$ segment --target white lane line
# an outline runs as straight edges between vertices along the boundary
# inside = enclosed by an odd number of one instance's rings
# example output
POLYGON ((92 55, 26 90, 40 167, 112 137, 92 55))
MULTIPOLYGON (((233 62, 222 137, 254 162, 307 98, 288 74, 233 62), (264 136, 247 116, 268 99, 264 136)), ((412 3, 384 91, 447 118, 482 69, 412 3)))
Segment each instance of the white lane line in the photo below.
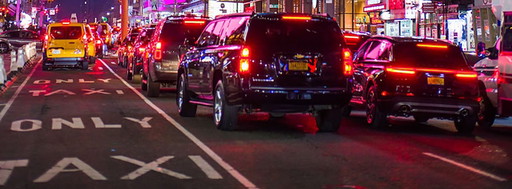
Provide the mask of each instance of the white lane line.
POLYGON ((35 71, 37 66, 38 66, 42 59, 41 59, 35 64, 37 65, 34 65, 33 69, 27 77, 23 82, 17 89, 13 96, 12 96, 4 107, 0 112, 0 122, 1 122, 3 118, 6 114, 7 112, 14 102, 14 101, 17 97, 28 81, 32 76, 35 71))
POLYGON ((111 62, 111 64, 115 65, 116 63, 115 62, 111 62))
POLYGON ((470 166, 462 164, 452 160, 427 152, 423 152, 424 155, 432 157, 443 161, 457 166, 462 168, 473 172, 484 176, 489 177, 495 180, 500 181, 507 181, 507 179, 502 177, 497 176, 493 174, 486 172, 470 166))
POLYGON ((255 185, 239 172, 234 168, 226 162, 218 155, 184 127, 167 114, 148 99, 136 89, 133 87, 117 74, 101 59, 100 60, 109 71, 121 81, 130 89, 136 94, 147 104, 156 111, 176 128, 180 131, 186 136, 201 149, 216 162, 241 183, 244 187, 254 189, 259 188, 255 185))

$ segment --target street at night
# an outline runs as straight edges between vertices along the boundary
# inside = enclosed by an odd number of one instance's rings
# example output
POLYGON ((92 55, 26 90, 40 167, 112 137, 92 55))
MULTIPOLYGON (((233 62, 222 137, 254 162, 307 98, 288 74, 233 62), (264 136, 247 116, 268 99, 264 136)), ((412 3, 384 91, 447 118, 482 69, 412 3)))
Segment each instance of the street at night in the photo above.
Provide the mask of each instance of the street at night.
POLYGON ((450 121, 430 120, 426 123, 417 123, 410 118, 391 118, 392 126, 383 130, 368 128, 363 111, 354 110, 350 117, 343 118, 340 129, 332 133, 317 132, 314 118, 307 114, 289 114, 279 119, 271 119, 264 113, 241 115, 242 130, 227 132, 216 129, 212 120, 212 108, 198 108, 197 117, 183 118, 177 114, 175 99, 175 88, 164 88, 159 98, 145 98, 139 88, 140 84, 133 84, 123 79, 126 68, 119 67, 114 58, 98 59, 88 70, 56 69, 49 72, 41 69, 40 54, 37 63, 23 72, 2 96, 0 144, 0 184, 7 188, 226 188, 510 188, 512 171, 510 153, 512 153, 512 119, 497 119, 495 125, 489 130, 477 128, 471 136, 458 134, 450 121))

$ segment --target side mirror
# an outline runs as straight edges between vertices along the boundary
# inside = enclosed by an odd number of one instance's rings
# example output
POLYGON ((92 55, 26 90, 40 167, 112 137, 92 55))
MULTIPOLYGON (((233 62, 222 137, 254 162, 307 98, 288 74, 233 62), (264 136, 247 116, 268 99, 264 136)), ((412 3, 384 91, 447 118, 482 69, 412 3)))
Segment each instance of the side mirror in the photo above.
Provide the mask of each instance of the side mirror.
POLYGON ((490 47, 492 48, 488 48, 487 51, 488 52, 486 56, 490 59, 494 59, 492 60, 498 59, 498 54, 499 54, 498 50, 494 47, 490 47))

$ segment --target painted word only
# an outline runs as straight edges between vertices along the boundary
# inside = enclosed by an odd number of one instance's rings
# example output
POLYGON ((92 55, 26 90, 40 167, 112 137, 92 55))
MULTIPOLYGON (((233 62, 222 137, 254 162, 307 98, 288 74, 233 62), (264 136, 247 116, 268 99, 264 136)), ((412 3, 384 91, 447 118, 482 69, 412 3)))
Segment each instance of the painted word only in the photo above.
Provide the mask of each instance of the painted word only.
MULTIPOLYGON (((43 128, 43 123, 41 120, 31 119, 24 119, 20 120, 12 121, 11 128, 12 131, 23 132, 29 132, 38 130, 43 128)), ((52 118, 51 130, 61 130, 65 127, 73 129, 85 129, 85 125, 81 117, 74 117, 70 119, 72 120, 68 120, 61 118, 52 118)), ((107 124, 99 117, 90 117, 93 123, 95 128, 122 128, 122 124, 107 124)), ((124 119, 137 123, 143 128, 151 128, 149 122, 153 117, 144 117, 143 119, 139 119, 130 117, 124 117, 124 119)))
MULTIPOLYGON (((97 83, 95 82, 104 83, 108 83, 113 79, 109 78, 105 78, 107 79, 88 80, 84 79, 73 80, 75 79, 56 79, 53 83, 59 84, 74 83, 83 83, 81 84, 88 83, 97 83)), ((35 84, 52 84, 52 80, 36 80, 32 83, 35 84)))

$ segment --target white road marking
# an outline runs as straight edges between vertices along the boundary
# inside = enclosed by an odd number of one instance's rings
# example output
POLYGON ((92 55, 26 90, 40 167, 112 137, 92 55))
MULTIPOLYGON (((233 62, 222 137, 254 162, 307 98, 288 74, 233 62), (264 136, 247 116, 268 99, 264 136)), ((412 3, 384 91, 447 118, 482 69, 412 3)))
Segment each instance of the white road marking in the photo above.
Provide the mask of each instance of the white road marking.
POLYGON ((111 156, 112 158, 120 160, 141 166, 140 168, 122 177, 121 178, 121 179, 128 180, 133 180, 142 175, 152 170, 158 172, 180 179, 191 179, 192 177, 179 173, 163 168, 157 166, 159 165, 166 162, 171 159, 175 157, 173 156, 165 156, 161 157, 156 160, 149 163, 145 163, 141 161, 124 156, 111 156))
POLYGON ((12 172, 15 167, 26 167, 28 164, 29 160, 25 159, 21 159, 23 160, 14 160, 4 161, 0 161, 0 185, 4 185, 6 183, 12 172))
POLYGON ((14 131, 22 132, 26 132, 38 130, 42 128, 42 121, 33 119, 22 119, 24 120, 19 120, 12 122, 11 126, 11 130, 14 131), (30 128, 22 128, 21 126, 23 122, 32 123, 30 126, 30 128))
POLYGON ((63 125, 65 125, 71 128, 76 129, 85 129, 85 125, 83 123, 81 118, 75 117, 71 119, 73 120, 71 121, 65 120, 61 118, 53 118, 52 121, 52 130, 61 130, 63 125))
POLYGON ((93 122, 96 128, 120 128, 123 126, 119 124, 105 124, 102 120, 101 118, 97 117, 91 117, 91 119, 93 122))
POLYGON ((147 104, 155 110, 176 128, 180 131, 186 136, 215 161, 236 179, 243 185, 247 188, 257 188, 257 186, 255 185, 233 167, 226 162, 218 155, 195 136, 175 120, 164 112, 163 110, 158 107, 133 87, 117 74, 100 58, 100 62, 115 76, 121 81, 136 94, 147 104))
POLYGON ((116 90, 116 93, 121 95, 124 94, 124 91, 120 90, 116 90))
POLYGON ((85 95, 89 95, 97 93, 100 94, 110 94, 112 93, 104 92, 104 89, 100 89, 96 90, 92 89, 82 89, 82 91, 87 92, 83 94, 85 95))
POLYGON ((37 183, 47 182, 49 181, 58 174, 62 172, 78 172, 80 171, 84 173, 92 179, 95 180, 107 180, 107 178, 102 175, 96 170, 84 162, 79 159, 75 157, 68 157, 61 160, 54 166, 42 175, 35 180, 33 181, 37 183), (64 169, 67 167, 72 164, 72 165, 77 168, 64 169))
POLYGON ((424 155, 432 157, 443 161, 457 166, 459 167, 470 171, 484 176, 489 177, 495 180, 500 181, 507 181, 507 179, 502 177, 497 176, 493 174, 486 172, 470 166, 445 158, 431 153, 425 152, 423 152, 424 155))
POLYGON ((127 117, 123 117, 126 119, 140 124, 142 126, 140 127, 147 128, 151 128, 151 126, 148 122, 153 118, 151 117, 145 117, 141 120, 139 120, 135 118, 127 117))
POLYGON ((196 155, 190 155, 189 158, 206 174, 208 178, 213 179, 222 179, 223 177, 200 156, 196 155))
MULTIPOLYGON (((113 65, 117 64, 115 62, 111 62, 112 66, 113 65)), ((102 59, 101 61, 103 61, 102 59)))
POLYGON ((98 67, 98 69, 102 71, 103 70, 105 69, 102 67, 98 67))
POLYGON ((6 105, 0 112, 0 122, 1 122, 3 118, 14 102, 14 101, 18 96, 21 91, 24 87, 28 81, 32 76, 36 69, 36 68, 40 63, 42 59, 40 59, 37 64, 33 67, 33 69, 27 77, 22 83, 19 88, 15 91, 14 95, 10 98, 6 105))

